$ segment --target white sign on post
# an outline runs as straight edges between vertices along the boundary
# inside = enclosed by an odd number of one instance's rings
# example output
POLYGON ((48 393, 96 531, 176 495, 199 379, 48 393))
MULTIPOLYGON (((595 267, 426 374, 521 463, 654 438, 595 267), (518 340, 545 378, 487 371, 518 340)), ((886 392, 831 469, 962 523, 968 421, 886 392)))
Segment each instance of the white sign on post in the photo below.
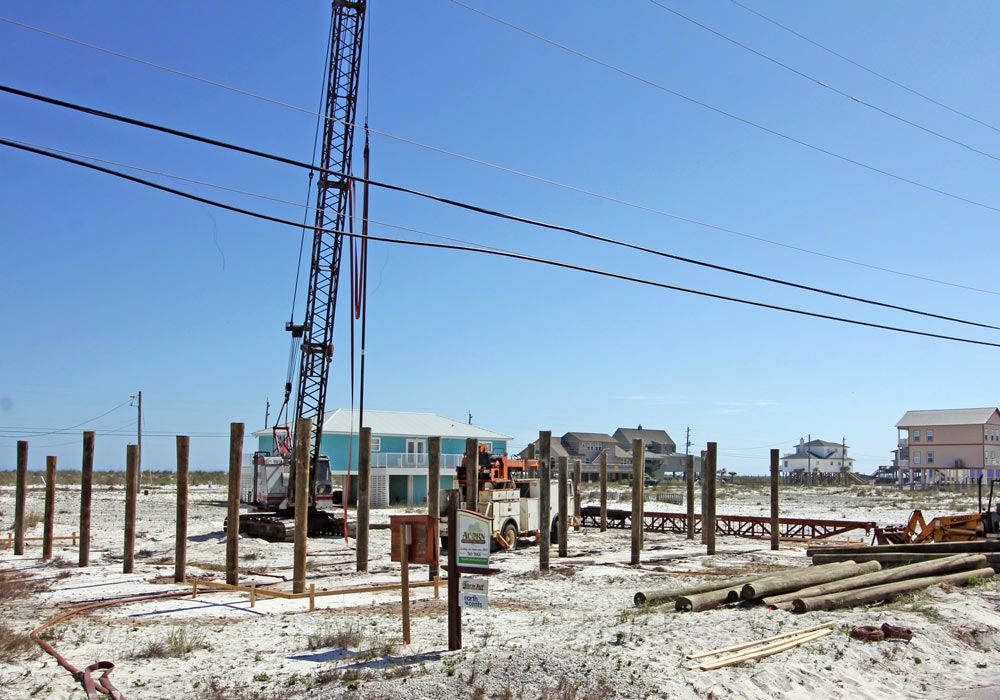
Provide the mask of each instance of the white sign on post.
POLYGON ((475 512, 466 510, 458 510, 458 566, 466 567, 489 568, 490 542, 492 534, 492 523, 490 519, 475 512))
POLYGON ((488 609, 488 578, 481 576, 464 576, 460 578, 460 604, 463 608, 478 609, 488 609))

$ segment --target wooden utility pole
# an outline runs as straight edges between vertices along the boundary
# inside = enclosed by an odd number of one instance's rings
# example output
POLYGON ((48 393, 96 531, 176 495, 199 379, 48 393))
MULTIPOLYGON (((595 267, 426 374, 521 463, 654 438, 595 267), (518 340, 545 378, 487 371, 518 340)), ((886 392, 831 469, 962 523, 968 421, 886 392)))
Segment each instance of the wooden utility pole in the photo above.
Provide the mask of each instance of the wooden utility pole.
POLYGON ((716 466, 717 444, 710 441, 707 445, 707 463, 703 477, 706 481, 706 489, 707 499, 706 516, 703 522, 703 529, 707 530, 707 554, 712 555, 716 554, 716 466))
POLYGON ((581 460, 577 459, 574 463, 573 481, 574 485, 573 511, 574 515, 574 531, 580 531, 582 526, 581 523, 581 482, 582 478, 581 469, 581 460))
POLYGON ((43 546, 42 561, 49 561, 52 557, 54 529, 55 499, 56 495, 56 482, 57 460, 56 456, 46 456, 46 480, 44 514, 43 546))
POLYGON ((95 435, 94 431, 84 431, 83 436, 83 449, 81 477, 80 531, 78 567, 85 567, 89 565, 91 533, 91 512, 95 435))
POLYGON ((478 472, 479 468, 478 461, 478 441, 474 438, 467 438, 465 455, 467 464, 466 475, 466 492, 465 496, 466 508, 474 511, 478 511, 478 472))
POLYGON ((239 526, 240 508, 241 466, 244 430, 244 424, 233 422, 231 426, 228 483, 228 499, 226 555, 226 582, 230 585, 237 585, 239 577, 239 526))
MULTIPOLYGON (((428 514, 433 518, 435 539, 435 548, 441 539, 437 536, 439 530, 438 525, 440 518, 440 469, 441 437, 429 437, 428 442, 428 493, 427 497, 428 507, 428 514)), ((434 581, 439 575, 439 563, 430 563, 429 570, 429 580, 434 581)))
POLYGON ((605 451, 600 454, 600 532, 606 532, 607 528, 607 477, 608 459, 607 452, 605 451))
POLYGON ((551 438, 551 431, 540 431, 539 437, 539 571, 548 572, 550 564, 551 521, 551 507, 550 503, 551 491, 551 465, 550 460, 551 438))
POLYGON ((136 532, 137 495, 138 449, 137 445, 127 445, 126 477, 125 527, 123 553, 123 573, 128 574, 134 572, 134 563, 136 532))
POLYGON ((448 551, 447 567, 448 575, 447 593, 448 597, 448 646, 450 652, 462 648, 462 629, 459 584, 460 575, 458 571, 458 528, 459 490, 454 489, 449 492, 447 509, 448 537, 447 545, 448 551))
POLYGON ((695 506, 694 502, 695 486, 695 459, 693 455, 688 454, 686 457, 686 468, 685 472, 686 480, 686 489, 687 539, 693 540, 695 536, 695 506))
POLYGON ((633 462, 632 477, 632 501, 631 524, 631 556, 630 563, 636 566, 640 564, 640 552, 642 548, 643 489, 644 463, 644 445, 642 439, 633 439, 632 444, 632 458, 633 462))
POLYGON ((295 445, 294 452, 295 468, 294 501, 293 564, 293 593, 305 593, 308 522, 310 472, 311 467, 310 444, 312 425, 311 419, 298 419, 295 426, 295 445))
POLYGON ((558 503, 557 526, 558 556, 563 558, 568 556, 568 524, 569 520, 568 513, 569 508, 568 495, 568 457, 559 456, 558 461, 558 486, 557 493, 559 501, 558 503))
POLYGON ((771 531, 770 535, 771 549, 775 551, 779 550, 779 474, 779 450, 775 449, 770 449, 770 527, 771 531))
POLYGON ((369 560, 369 533, 371 498, 370 492, 371 478, 371 427, 361 427, 359 433, 358 486, 358 494, 356 520, 356 568, 358 572, 367 572, 369 560))
POLYGON ((186 579, 186 552, 189 474, 189 446, 190 440, 188 436, 176 436, 176 466, 177 482, 176 507, 175 552, 174 582, 183 583, 186 579))
POLYGON ((26 489, 28 454, 28 441, 17 441, 17 456, 15 490, 14 539, 14 554, 20 556, 24 554, 25 509, 27 488, 26 489))

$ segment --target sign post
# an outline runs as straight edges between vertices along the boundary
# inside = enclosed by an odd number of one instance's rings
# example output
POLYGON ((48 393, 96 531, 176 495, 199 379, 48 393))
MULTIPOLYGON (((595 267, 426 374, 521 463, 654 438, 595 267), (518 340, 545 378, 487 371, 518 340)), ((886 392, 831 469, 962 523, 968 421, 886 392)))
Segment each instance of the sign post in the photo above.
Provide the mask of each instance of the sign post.
POLYGON ((401 574, 402 615, 403 635, 404 646, 408 646, 410 642, 409 578, 408 571, 408 553, 411 543, 411 525, 403 524, 403 545, 400 550, 401 574))
POLYGON ((448 646, 450 652, 462 648, 462 633, 459 582, 458 561, 458 513, 459 493, 456 489, 449 492, 447 512, 448 532, 448 539, 447 543, 448 553, 447 567, 448 575, 448 646))
POLYGON ((492 521, 475 511, 458 509, 459 493, 454 490, 449 493, 447 514, 448 522, 448 635, 450 651, 462 649, 461 611, 463 607, 482 609, 487 607, 487 586, 483 577, 499 571, 489 568, 490 544, 492 533, 492 521), (461 574, 472 574, 468 579, 462 579, 461 574))
POLYGON ((390 560, 401 564, 402 621, 404 646, 411 644, 409 597, 409 563, 437 565, 438 555, 436 519, 430 515, 404 515, 390 517, 391 542, 390 547, 390 560))

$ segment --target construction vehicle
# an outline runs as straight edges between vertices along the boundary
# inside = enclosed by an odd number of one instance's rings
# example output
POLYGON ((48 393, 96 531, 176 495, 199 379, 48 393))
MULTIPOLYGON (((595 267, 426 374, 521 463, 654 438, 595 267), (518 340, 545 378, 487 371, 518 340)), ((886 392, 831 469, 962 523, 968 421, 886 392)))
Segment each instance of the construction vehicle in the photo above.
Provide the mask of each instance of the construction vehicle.
POLYGON ((875 541, 879 544, 908 544, 915 543, 969 541, 995 537, 1000 537, 1000 503, 993 509, 994 487, 1000 479, 991 479, 988 500, 985 510, 982 504, 982 477, 979 478, 979 512, 974 513, 945 516, 939 516, 927 521, 920 510, 913 510, 905 526, 888 526, 884 528, 875 527, 875 541))
MULTIPOLYGON (((275 428, 275 453, 261 456, 259 478, 264 481, 255 505, 268 512, 241 515, 239 532, 273 541, 291 541, 294 537, 295 481, 301 476, 309 478, 308 535, 343 535, 345 526, 343 518, 316 506, 325 497, 333 499, 329 460, 320 454, 328 383, 333 355, 334 324, 344 235, 351 206, 352 164, 356 111, 366 9, 366 0, 333 0, 329 54, 326 70, 325 107, 322 128, 321 170, 316 179, 316 199, 305 313, 302 323, 294 323, 294 316, 284 327, 299 345, 298 381, 293 413, 288 409, 292 390, 291 359, 285 385, 283 410, 296 420, 311 419, 310 454, 295 454, 292 430, 288 425, 275 428), (310 467, 305 475, 298 474, 307 463, 310 467)), ((254 485, 258 489, 258 477, 255 473, 254 485)))
MULTIPOLYGON (((541 483, 538 473, 539 460, 515 460, 502 456, 490 455, 488 468, 484 466, 479 471, 477 511, 492 520, 491 550, 515 549, 518 537, 540 537, 541 525, 539 502, 541 483)), ((559 512, 558 483, 554 478, 550 485, 550 541, 557 542, 559 512)), ((568 526, 572 527, 574 523, 572 508, 574 492, 573 482, 569 479, 567 501, 569 505, 568 526)), ((466 493, 466 482, 463 468, 459 467, 457 481, 462 495, 466 493)), ((442 546, 447 546, 447 521, 442 518, 440 525, 442 546)))

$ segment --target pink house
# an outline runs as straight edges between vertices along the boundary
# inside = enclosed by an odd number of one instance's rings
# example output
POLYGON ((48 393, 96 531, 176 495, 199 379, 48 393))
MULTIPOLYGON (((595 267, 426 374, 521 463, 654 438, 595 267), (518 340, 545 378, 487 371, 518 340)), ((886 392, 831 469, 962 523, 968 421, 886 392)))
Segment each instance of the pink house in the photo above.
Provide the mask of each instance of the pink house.
POLYGON ((979 408, 908 411, 896 424, 900 449, 899 480, 902 485, 904 472, 909 472, 911 484, 914 478, 927 484, 949 484, 974 482, 981 474, 990 477, 1000 477, 1000 411, 995 407, 979 408))

